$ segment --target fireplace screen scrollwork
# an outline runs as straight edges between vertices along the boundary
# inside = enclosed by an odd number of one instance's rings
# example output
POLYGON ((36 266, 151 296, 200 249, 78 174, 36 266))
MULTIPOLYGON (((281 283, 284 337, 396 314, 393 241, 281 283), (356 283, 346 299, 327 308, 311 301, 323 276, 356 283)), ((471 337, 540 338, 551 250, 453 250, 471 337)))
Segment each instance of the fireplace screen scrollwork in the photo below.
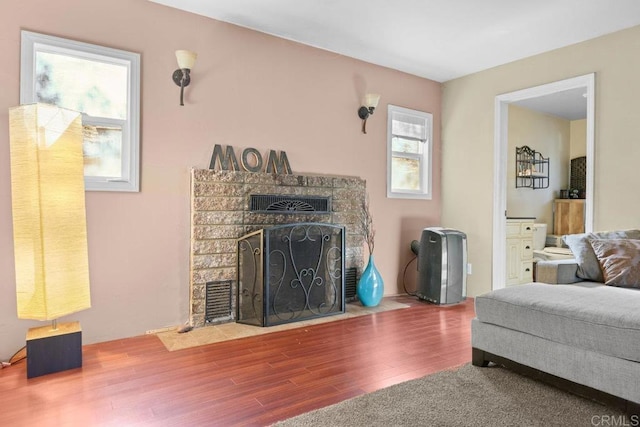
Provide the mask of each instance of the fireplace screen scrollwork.
POLYGON ((249 234, 238 240, 238 295, 237 322, 263 326, 269 326, 337 314, 345 312, 344 281, 344 227, 321 223, 299 223, 272 227, 249 234))

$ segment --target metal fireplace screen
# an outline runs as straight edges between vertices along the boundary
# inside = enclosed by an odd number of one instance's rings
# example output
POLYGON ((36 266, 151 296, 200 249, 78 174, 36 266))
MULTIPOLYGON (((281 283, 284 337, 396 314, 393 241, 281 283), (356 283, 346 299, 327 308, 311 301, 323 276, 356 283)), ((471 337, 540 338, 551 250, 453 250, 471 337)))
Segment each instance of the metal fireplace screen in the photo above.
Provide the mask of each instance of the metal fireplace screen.
POLYGON ((345 312, 344 227, 321 223, 298 223, 271 227, 242 237, 238 242, 238 289, 237 322, 262 326, 269 326, 337 314, 345 312))

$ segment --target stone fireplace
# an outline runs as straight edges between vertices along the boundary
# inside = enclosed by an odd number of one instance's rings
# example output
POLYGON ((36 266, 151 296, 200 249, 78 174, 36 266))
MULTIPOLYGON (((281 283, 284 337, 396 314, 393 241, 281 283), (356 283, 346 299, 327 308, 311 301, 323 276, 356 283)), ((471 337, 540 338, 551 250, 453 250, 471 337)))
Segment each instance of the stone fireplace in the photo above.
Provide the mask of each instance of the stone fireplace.
POLYGON ((365 195, 365 181, 357 177, 289 174, 284 175, 274 174, 194 169, 191 174, 191 238, 190 321, 193 326, 198 327, 208 324, 224 323, 236 320, 238 264, 237 251, 239 238, 253 232, 278 225, 302 223, 323 223, 344 227, 344 267, 347 272, 356 270, 358 276, 363 267, 363 236, 359 221, 359 217, 365 195), (256 201, 263 195, 274 195, 287 196, 278 201, 283 209, 275 210, 260 208, 256 201), (306 204, 315 204, 314 200, 328 200, 327 210, 301 208, 300 203, 297 196, 306 204))

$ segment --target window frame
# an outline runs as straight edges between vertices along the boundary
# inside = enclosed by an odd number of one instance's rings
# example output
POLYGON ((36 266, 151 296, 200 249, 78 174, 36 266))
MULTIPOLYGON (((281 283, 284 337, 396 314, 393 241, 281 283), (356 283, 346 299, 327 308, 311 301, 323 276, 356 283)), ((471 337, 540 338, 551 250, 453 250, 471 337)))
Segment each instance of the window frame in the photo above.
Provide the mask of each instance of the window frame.
POLYGON ((36 103, 36 53, 41 52, 51 53, 123 66, 127 68, 128 79, 127 96, 127 112, 124 120, 89 116, 82 111, 83 121, 89 124, 122 126, 122 174, 118 177, 85 176, 85 191, 112 191, 139 192, 140 157, 140 54, 67 39, 23 30, 21 36, 20 104, 36 103))
POLYGON ((433 161, 432 157, 433 147, 433 114, 425 112, 397 106, 389 104, 387 110, 387 198, 422 199, 428 200, 432 199, 432 167, 433 161), (393 152, 393 140, 392 125, 394 112, 414 116, 424 120, 424 124, 427 129, 426 139, 424 142, 426 145, 422 151, 422 154, 417 154, 398 152, 393 152), (393 190, 392 185, 393 157, 400 157, 416 159, 420 160, 420 171, 421 175, 420 180, 422 190, 417 191, 407 190, 393 190))

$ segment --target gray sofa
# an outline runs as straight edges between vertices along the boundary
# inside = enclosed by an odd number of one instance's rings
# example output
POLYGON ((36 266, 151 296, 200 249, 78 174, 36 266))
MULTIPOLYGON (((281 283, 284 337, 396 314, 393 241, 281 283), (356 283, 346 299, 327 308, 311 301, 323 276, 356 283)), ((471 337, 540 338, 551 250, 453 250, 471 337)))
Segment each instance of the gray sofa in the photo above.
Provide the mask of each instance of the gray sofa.
POLYGON ((486 366, 490 361, 505 364, 516 361, 516 366, 532 368, 534 373, 543 373, 557 385, 566 386, 579 394, 584 394, 616 404, 631 413, 636 413, 640 407, 640 289, 636 288, 608 286, 601 282, 584 280, 584 260, 545 261, 537 264, 536 278, 540 282, 504 288, 476 297, 476 317, 472 322, 473 365, 486 366))

